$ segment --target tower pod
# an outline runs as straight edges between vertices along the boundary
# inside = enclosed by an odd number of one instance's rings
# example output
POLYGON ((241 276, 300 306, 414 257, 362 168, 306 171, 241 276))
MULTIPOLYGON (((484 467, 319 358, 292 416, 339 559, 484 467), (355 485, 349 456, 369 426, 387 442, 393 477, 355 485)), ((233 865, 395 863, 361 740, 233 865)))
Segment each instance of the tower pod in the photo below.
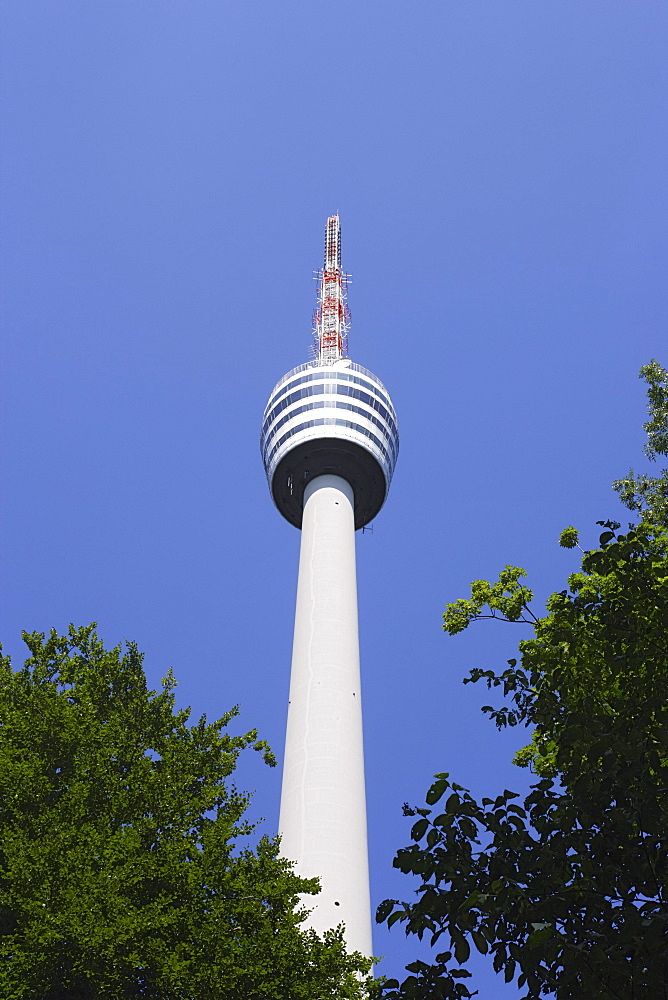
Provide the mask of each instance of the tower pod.
POLYGON ((272 392, 264 414, 261 439, 262 455, 272 497, 281 514, 296 527, 301 527, 304 490, 309 481, 323 474, 339 475, 351 484, 354 494, 355 529, 361 528, 372 520, 381 508, 387 495, 398 453, 399 438, 395 411, 386 388, 374 374, 346 358, 340 358, 328 366, 317 362, 293 369, 280 380, 272 392))

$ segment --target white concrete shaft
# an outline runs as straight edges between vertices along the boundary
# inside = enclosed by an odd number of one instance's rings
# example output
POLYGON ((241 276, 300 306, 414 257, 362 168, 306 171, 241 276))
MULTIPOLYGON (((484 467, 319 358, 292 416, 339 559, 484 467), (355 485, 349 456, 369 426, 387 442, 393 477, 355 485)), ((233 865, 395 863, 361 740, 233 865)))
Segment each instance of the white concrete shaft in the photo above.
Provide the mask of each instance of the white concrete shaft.
POLYGON ((370 957, 372 951, 360 682, 353 497, 351 486, 341 477, 325 474, 310 481, 305 490, 287 730, 279 828, 282 838, 282 854, 296 862, 296 871, 306 877, 320 876, 322 891, 317 897, 304 897, 305 906, 314 907, 307 924, 320 933, 344 921, 347 946, 370 957))

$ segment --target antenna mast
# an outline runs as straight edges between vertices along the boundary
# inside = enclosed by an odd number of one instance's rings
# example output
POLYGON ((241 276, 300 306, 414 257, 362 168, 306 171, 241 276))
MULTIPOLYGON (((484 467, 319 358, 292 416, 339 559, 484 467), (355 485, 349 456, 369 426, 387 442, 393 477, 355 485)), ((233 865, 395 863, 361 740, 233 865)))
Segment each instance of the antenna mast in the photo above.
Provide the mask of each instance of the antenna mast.
POLYGON ((325 233, 324 265, 322 269, 314 272, 314 277, 318 281, 317 304, 313 319, 314 353, 319 365, 331 365, 341 358, 347 355, 347 336, 350 326, 350 312, 347 302, 347 289, 351 276, 341 270, 341 230, 339 216, 337 214, 328 218, 325 233))

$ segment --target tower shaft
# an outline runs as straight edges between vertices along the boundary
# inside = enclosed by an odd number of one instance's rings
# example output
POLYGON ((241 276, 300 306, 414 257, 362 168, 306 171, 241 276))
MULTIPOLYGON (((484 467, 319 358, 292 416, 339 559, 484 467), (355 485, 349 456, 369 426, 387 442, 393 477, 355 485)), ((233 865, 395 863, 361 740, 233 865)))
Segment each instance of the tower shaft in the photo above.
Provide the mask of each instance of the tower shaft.
POLYGON ((289 703, 279 829, 282 837, 282 854, 295 862, 297 872, 306 877, 320 876, 322 891, 317 897, 304 899, 307 906, 315 905, 307 924, 320 934, 344 921, 347 947, 372 955, 360 679, 355 551, 354 494, 349 482, 339 476, 328 474, 312 479, 305 488, 289 703))

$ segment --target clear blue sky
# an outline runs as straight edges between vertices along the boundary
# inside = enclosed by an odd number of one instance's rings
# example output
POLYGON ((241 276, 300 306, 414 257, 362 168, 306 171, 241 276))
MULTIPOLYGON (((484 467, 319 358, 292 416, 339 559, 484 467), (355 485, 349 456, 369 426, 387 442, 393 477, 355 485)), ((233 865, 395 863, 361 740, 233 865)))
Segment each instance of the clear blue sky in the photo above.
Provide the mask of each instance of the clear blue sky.
MULTIPOLYGON (((4 5, 2 41, 3 506, 4 510, 2 631, 7 648, 21 661, 20 631, 98 622, 105 641, 137 640, 154 683, 172 666, 179 681, 178 702, 215 717, 240 702, 242 727, 257 727, 281 755, 284 731, 299 535, 271 505, 259 456, 259 426, 267 394, 284 371, 306 360, 325 217, 341 212, 345 266, 353 272, 351 356, 386 381, 400 417, 401 453, 390 497, 371 534, 357 536, 373 901, 411 893, 411 883, 391 869, 392 854, 409 840, 402 802, 421 803, 433 773, 444 769, 479 795, 526 787, 528 776, 509 763, 526 734, 499 735, 479 711, 488 693, 460 682, 471 665, 501 665, 513 652, 522 627, 487 623, 454 640, 440 632, 442 606, 509 562, 526 566, 540 602, 576 567, 576 557, 556 544, 561 528, 576 524, 586 545, 597 538, 596 520, 621 513, 608 484, 641 460, 644 393, 636 371, 654 355, 666 365, 668 7, 663 0, 360 0, 354 3, 188 0, 12 0, 4 5)), ((253 759, 241 769, 240 783, 257 790, 252 809, 274 831, 281 776, 253 759)), ((399 974, 420 949, 396 927, 375 937, 384 973, 399 974)), ((518 996, 481 963, 477 977, 481 1000, 518 996)))

